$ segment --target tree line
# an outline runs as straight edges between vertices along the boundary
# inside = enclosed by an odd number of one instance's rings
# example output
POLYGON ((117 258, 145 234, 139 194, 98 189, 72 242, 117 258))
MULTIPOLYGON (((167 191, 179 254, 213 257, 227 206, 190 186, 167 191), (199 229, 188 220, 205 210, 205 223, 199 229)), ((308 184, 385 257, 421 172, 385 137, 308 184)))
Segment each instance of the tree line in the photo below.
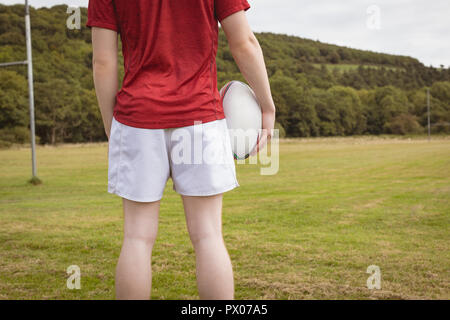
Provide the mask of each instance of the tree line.
MULTIPOLYGON (((425 66, 416 59, 409 57, 384 54, 332 45, 302 38, 272 33, 256 33, 264 53, 273 96, 277 107, 277 125, 282 135, 293 137, 374 134, 411 134, 424 132, 427 123, 426 104, 426 89, 430 88, 432 109, 431 118, 433 132, 450 133, 450 68, 425 66)), ((67 6, 61 5, 50 8, 31 9, 35 102, 36 134, 39 143, 82 142, 106 141, 92 78, 92 51, 90 30, 85 27, 87 12, 86 8, 81 9, 81 30, 71 30, 66 27, 67 6)), ((29 142, 29 126, 27 76, 25 66, 0 68, 0 146, 7 146, 14 142, 20 143, 29 142)), ((23 5, 0 6, 0 62, 25 60, 26 56, 23 5)), ((244 80, 229 51, 224 33, 220 30, 217 63, 219 88, 231 80, 244 80)), ((123 58, 119 47, 119 77, 121 82, 123 75, 123 58)))

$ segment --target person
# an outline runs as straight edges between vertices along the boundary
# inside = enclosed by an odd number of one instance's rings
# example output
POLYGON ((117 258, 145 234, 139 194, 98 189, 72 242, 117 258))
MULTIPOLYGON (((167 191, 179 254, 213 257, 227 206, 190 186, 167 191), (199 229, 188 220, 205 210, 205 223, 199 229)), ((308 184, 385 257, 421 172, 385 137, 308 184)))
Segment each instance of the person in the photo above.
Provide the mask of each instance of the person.
POLYGON ((197 285, 200 299, 234 299, 234 286, 232 266, 222 235, 222 213, 223 193, 239 186, 222 104, 217 86, 216 56, 218 45, 219 21, 225 33, 231 53, 241 72, 254 92, 261 106, 263 130, 259 142, 251 154, 256 155, 270 139, 275 120, 275 107, 272 97, 262 50, 248 23, 245 11, 251 8, 247 0, 182 0, 178 1, 160 0, 89 0, 87 27, 91 28, 93 53, 93 76, 95 89, 108 143, 108 192, 122 197, 124 220, 124 237, 115 277, 116 299, 151 299, 151 255, 157 234, 160 203, 168 177, 172 179, 174 190, 181 195, 189 235, 195 251, 197 285), (205 161, 192 161, 196 154, 188 149, 199 142, 202 150, 223 155, 222 160, 212 163, 205 161), (124 63, 124 75, 122 87, 118 91, 118 37, 120 33, 124 63), (184 135, 184 139, 173 139, 184 135))

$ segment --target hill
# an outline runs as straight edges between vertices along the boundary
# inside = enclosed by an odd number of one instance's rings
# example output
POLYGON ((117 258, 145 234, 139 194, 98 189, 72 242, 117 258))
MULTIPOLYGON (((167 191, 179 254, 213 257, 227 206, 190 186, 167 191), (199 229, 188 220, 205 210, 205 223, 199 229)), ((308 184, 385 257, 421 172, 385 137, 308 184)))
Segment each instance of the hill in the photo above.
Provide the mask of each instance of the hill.
MULTIPOLYGON (((401 134, 423 132, 426 121, 426 88, 430 88, 432 96, 432 120, 434 132, 450 132, 450 69, 426 67, 415 58, 377 53, 338 46, 281 34, 256 33, 263 49, 272 89, 277 108, 277 127, 288 136, 321 136, 392 133, 401 134)), ((66 26, 67 6, 60 5, 49 8, 31 9, 36 115, 36 132, 40 143, 99 141, 106 140, 93 86, 91 61, 92 55, 90 30, 85 27, 87 12, 86 8, 82 8, 81 30, 69 30, 66 26)), ((26 69, 23 65, 0 69, 0 145, 28 141, 28 115, 26 69)), ((23 5, 0 6, 0 62, 24 60, 26 56, 23 5)), ((244 80, 238 69, 228 48, 225 36, 221 30, 217 60, 219 87, 233 79, 244 80)), ((123 75, 122 56, 119 48, 120 62, 120 79, 123 75)))

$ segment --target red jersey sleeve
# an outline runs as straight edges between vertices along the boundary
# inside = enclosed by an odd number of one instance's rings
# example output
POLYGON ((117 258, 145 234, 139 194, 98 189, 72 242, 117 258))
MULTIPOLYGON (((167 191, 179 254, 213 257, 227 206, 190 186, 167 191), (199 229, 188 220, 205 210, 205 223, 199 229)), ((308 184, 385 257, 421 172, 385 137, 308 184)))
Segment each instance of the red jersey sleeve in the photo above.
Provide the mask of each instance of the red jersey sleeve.
POLYGON ((88 27, 99 27, 113 30, 119 33, 119 28, 114 4, 114 0, 89 0, 88 11, 88 19, 86 25, 88 27))
POLYGON ((242 10, 247 11, 250 7, 250 6, 247 0, 215 0, 215 11, 216 17, 218 21, 221 21, 227 17, 237 12, 242 10))

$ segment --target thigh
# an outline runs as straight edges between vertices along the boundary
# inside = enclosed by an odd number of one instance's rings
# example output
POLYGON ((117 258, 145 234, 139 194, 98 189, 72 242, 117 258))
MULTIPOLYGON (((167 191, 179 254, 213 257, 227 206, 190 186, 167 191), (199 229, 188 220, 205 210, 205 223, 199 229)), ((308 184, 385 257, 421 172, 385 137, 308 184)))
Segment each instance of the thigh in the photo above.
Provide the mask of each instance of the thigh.
POLYGON ((124 236, 127 238, 133 238, 147 240, 153 242, 156 238, 158 227, 158 221, 160 205, 160 201, 148 202, 137 202, 123 198, 124 226, 124 236))
POLYGON ((189 196, 181 195, 183 203, 185 214, 188 231, 191 239, 194 243, 205 238, 222 236, 222 206, 223 194, 217 194, 219 195, 205 196, 189 196))

